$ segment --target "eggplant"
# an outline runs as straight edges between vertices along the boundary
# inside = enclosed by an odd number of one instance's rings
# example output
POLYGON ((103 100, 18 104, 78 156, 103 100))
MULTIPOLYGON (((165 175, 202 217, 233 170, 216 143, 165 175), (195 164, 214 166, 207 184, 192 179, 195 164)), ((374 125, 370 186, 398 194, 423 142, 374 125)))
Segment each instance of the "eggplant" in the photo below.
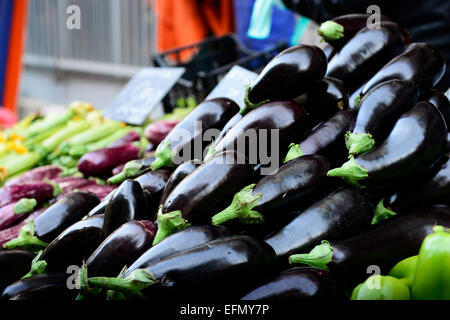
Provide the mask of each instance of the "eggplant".
POLYGON ((171 167, 176 166, 186 161, 195 159, 202 160, 203 156, 203 150, 209 143, 209 141, 203 141, 203 134, 210 129, 221 130, 226 123, 239 111, 239 106, 232 100, 225 98, 214 98, 216 99, 206 100, 201 103, 181 121, 178 125, 174 127, 162 142, 158 146, 155 154, 156 159, 150 166, 153 171, 163 167, 171 167), (201 124, 201 128, 197 127, 201 124), (198 150, 200 146, 202 150, 198 150))
POLYGON ((129 132, 117 140, 108 145, 108 148, 113 148, 121 146, 130 144, 134 142, 140 141, 140 135, 134 131, 129 131, 129 132))
POLYGON ((45 213, 46 208, 41 208, 36 210, 27 217, 26 219, 15 225, 0 231, 0 245, 3 249, 3 245, 9 241, 19 236, 20 231, 23 226, 27 224, 30 220, 34 220, 40 216, 44 211, 45 213))
POLYGON ((137 181, 131 180, 126 180, 119 186, 114 194, 110 199, 108 204, 105 210, 103 227, 102 228, 102 238, 104 239, 114 232, 118 228, 125 223, 134 220, 152 220, 153 216, 148 208, 142 187, 137 181))
POLYGON ((351 282, 350 286, 360 282, 367 277, 367 267, 374 265, 378 266, 383 274, 388 272, 398 261, 417 254, 424 239, 428 234, 433 233, 433 227, 437 225, 450 227, 450 208, 429 207, 417 212, 394 218, 366 232, 344 240, 330 243, 325 242, 321 245, 322 257, 329 257, 320 262, 309 254, 294 255, 291 259, 291 263, 310 263, 322 268, 326 267, 339 278, 347 282, 351 282))
MULTIPOLYGON (((272 248, 263 241, 256 238, 245 236, 229 236, 214 240, 181 253, 171 256, 143 269, 138 269, 131 272, 125 271, 124 278, 131 276, 139 271, 152 274, 154 279, 150 284, 154 284, 140 291, 144 296, 155 297, 155 293, 158 292, 157 296, 161 297, 165 294, 172 299, 183 297, 209 299, 226 298, 239 298, 249 287, 254 286, 256 281, 271 273, 275 266, 276 257, 272 248)), ((89 285, 93 287, 99 286, 108 288, 112 286, 117 290, 121 290, 122 278, 97 278, 93 277, 88 280, 89 285)))
POLYGON ((88 192, 95 194, 99 197, 100 200, 102 200, 112 191, 116 189, 116 187, 114 186, 104 185, 93 184, 89 185, 86 185, 82 187, 80 187, 77 191, 88 192))
POLYGON ((68 277, 66 273, 58 273, 50 272, 32 276, 24 279, 19 280, 11 284, 5 288, 0 296, 0 300, 7 300, 17 295, 33 289, 40 288, 44 286, 52 285, 59 286, 64 286, 68 290, 66 283, 67 277, 68 277))
POLYGON ((34 220, 29 221, 22 227, 21 232, 17 238, 10 241, 4 245, 5 248, 12 249, 17 247, 21 248, 32 247, 45 247, 59 235, 63 231, 74 223, 80 220, 94 207, 101 201, 95 194, 87 192, 76 192, 67 195, 44 211, 41 215, 34 220))
POLYGON ((441 113, 447 125, 447 130, 449 130, 450 126, 450 102, 446 95, 438 90, 433 89, 426 92, 419 97, 420 100, 429 102, 435 106, 441 113))
POLYGON ((340 187, 312 205, 305 210, 301 210, 293 220, 279 230, 268 236, 265 240, 275 251, 279 259, 283 263, 289 255, 306 250, 317 244, 323 239, 331 239, 329 240, 341 239, 369 226, 373 213, 374 206, 369 197, 362 192, 355 188, 340 187))
POLYGON ((57 184, 50 182, 26 182, 22 184, 16 184, 1 188, 0 191, 0 207, 17 201, 23 198, 35 199, 38 203, 42 203, 51 199, 61 193, 61 190, 57 184))
POLYGON ((421 174, 442 156, 446 148, 446 126, 441 114, 434 106, 427 102, 421 101, 416 104, 412 110, 404 114, 397 122, 385 141, 372 151, 351 159, 340 167, 329 171, 328 176, 339 177, 343 178, 346 182, 359 186, 360 184, 381 187, 389 184, 396 183, 421 174))
POLYGON ((37 204, 36 199, 31 199, 23 198, 16 202, 7 205, 0 208, 0 231, 16 224, 27 217, 28 214, 32 212, 35 208, 37 204))
POLYGON ((275 219, 280 219, 280 211, 285 210, 293 205, 297 207, 310 203, 316 198, 324 195, 325 186, 330 184, 329 179, 325 176, 330 167, 328 160, 320 155, 307 155, 292 160, 280 167, 276 174, 265 176, 256 184, 249 185, 240 191, 235 195, 231 204, 225 209, 212 217, 212 225, 218 225, 230 220, 236 219, 240 222, 247 224, 263 222, 265 218, 270 215, 275 216, 275 219))
POLYGON ((73 191, 76 189, 90 185, 95 185, 97 181, 93 180, 90 180, 78 177, 59 177, 52 180, 53 182, 57 183, 60 188, 61 188, 63 193, 65 193, 73 191))
POLYGON ((112 175, 114 176, 120 174, 123 170, 125 166, 128 163, 122 163, 115 167, 112 171, 112 175))
POLYGON ((123 168, 120 172, 109 178, 108 178, 107 182, 110 184, 118 184, 122 182, 127 179, 135 178, 149 171, 150 171, 150 166, 156 159, 154 155, 141 159, 133 160, 125 163, 123 168))
POLYGON ((317 299, 330 299, 343 298, 343 296, 338 295, 335 281, 329 272, 316 268, 301 267, 291 268, 282 272, 272 279, 262 284, 245 295, 239 300, 279 301, 287 301, 317 299))
POLYGON ((247 185, 253 174, 252 166, 245 164, 246 159, 236 151, 227 151, 214 156, 200 166, 178 184, 167 197, 164 202, 160 207, 157 220, 158 227, 158 231, 155 237, 155 244, 163 240, 167 236, 188 226, 192 223, 201 223, 209 220, 214 210, 223 208, 232 196, 243 187, 247 185))
POLYGON ((390 22, 380 22, 380 28, 375 29, 363 28, 351 39, 344 46, 333 58, 328 64, 327 76, 336 78, 342 81, 349 92, 352 92, 357 89, 368 80, 382 67, 393 58, 405 50, 406 47, 409 43, 409 39, 405 30, 397 24, 390 22))
POLYGON ((163 121, 159 121, 152 123, 145 128, 144 135, 148 140, 150 142, 156 145, 159 145, 169 133, 180 121, 181 120, 161 120, 163 121))
POLYGON ((214 142, 214 145, 218 143, 219 141, 223 139, 228 132, 242 119, 243 115, 239 112, 238 112, 227 122, 221 131, 219 135, 214 142))
POLYGON ((318 82, 308 92, 305 108, 313 122, 315 124, 319 123, 331 117, 337 112, 341 110, 348 109, 349 103, 349 95, 342 81, 330 77, 326 77, 318 82))
POLYGON ((131 264, 127 270, 128 274, 137 269, 142 269, 157 263, 169 257, 170 257, 211 241, 228 235, 226 228, 207 225, 201 225, 199 226, 191 226, 172 235, 166 238, 161 242, 150 248, 131 264))
POLYGON ((43 251, 39 259, 46 262, 48 271, 65 271, 66 266, 77 265, 82 261, 86 259, 91 255, 101 242, 101 234, 103 223, 103 215, 98 215, 85 219, 75 223, 66 229, 51 242, 43 251))
POLYGON ((124 266, 128 266, 151 247, 156 231, 156 227, 151 221, 143 220, 130 221, 124 224, 108 236, 86 260, 86 265, 89 271, 89 276, 117 276, 124 266))
POLYGON ((19 293, 8 300, 39 301, 71 301, 76 297, 74 291, 68 290, 66 284, 58 283, 54 284, 45 285, 35 288, 30 289, 19 293))
POLYGON ((435 168, 431 170, 430 174, 426 174, 424 178, 406 185, 389 196, 381 200, 375 212, 375 222, 400 212, 406 212, 410 210, 416 210, 427 205, 450 205, 450 154, 448 151, 439 161, 435 168))
POLYGON ((192 160, 193 161, 189 161, 185 162, 177 167, 170 176, 165 187, 161 196, 160 202, 162 205, 166 199, 173 189, 186 177, 190 174, 200 165, 198 161, 192 160))
POLYGON ((376 142, 381 142, 387 137, 398 119, 406 112, 412 109, 418 100, 419 94, 419 90, 416 84, 412 81, 396 80, 389 80, 374 87, 359 103, 357 115, 350 125, 350 129, 345 138, 346 145, 350 155, 356 155, 369 151, 374 147, 376 142))
POLYGON ((103 198, 99 204, 89 211, 89 212, 87 216, 90 217, 100 214, 104 214, 106 208, 109 203, 109 201, 113 196, 117 189, 114 189, 107 195, 103 198))
POLYGON ((317 125, 301 140, 299 144, 291 144, 285 160, 285 162, 302 155, 311 155, 316 154, 321 155, 329 159, 332 165, 342 164, 342 160, 346 159, 347 154, 347 150, 344 145, 344 135, 348 130, 351 122, 355 115, 355 110, 343 110, 338 112, 327 120, 317 125))
POLYGON ((450 151, 450 131, 447 135, 447 150, 450 151))
MULTIPOLYGON (((367 14, 357 13, 355 14, 348 14, 339 16, 332 19, 324 22, 319 26, 318 33, 324 40, 338 50, 339 50, 363 28, 367 27, 370 18, 372 14, 367 14)), ((389 22, 393 20, 383 15, 379 15, 380 21, 389 22)))
POLYGON ((35 255, 27 251, 21 250, 4 250, 0 252, 0 292, 8 285, 18 280, 28 272, 30 268, 31 263, 35 256, 35 255))
POLYGON ((426 43, 413 43, 408 46, 405 52, 392 59, 382 68, 367 82, 360 95, 362 97, 377 85, 383 82, 394 79, 413 81, 418 85, 421 91, 429 90, 436 85, 445 73, 446 63, 442 54, 435 48, 431 45, 426 43))
MULTIPOLYGON (((265 104, 252 111, 247 114, 238 122, 233 127, 214 147, 215 154, 228 150, 236 150, 245 155, 251 164, 256 164, 261 163, 265 164, 274 159, 264 159, 265 156, 277 157, 276 151, 286 149, 291 138, 301 136, 308 130, 311 125, 308 117, 303 107, 295 102, 294 101, 277 101, 265 104), (278 141, 273 136, 269 142, 268 135, 272 136, 273 130, 277 130, 278 141), (261 144, 263 146, 267 146, 266 155, 263 155, 263 147, 257 147, 261 144), (267 137, 266 141, 262 138, 267 137)), ((278 168, 278 164, 271 163, 272 168, 278 168)))
POLYGON ((127 144, 119 147, 107 148, 96 150, 83 155, 78 162, 78 170, 86 176, 103 177, 110 177, 114 168, 121 163, 133 160, 138 158, 140 152, 140 148, 132 144, 127 144))
POLYGON ((243 116, 249 111, 263 103, 283 99, 292 99, 297 97, 308 91, 315 83, 324 77, 327 69, 327 59, 324 53, 319 47, 308 45, 296 45, 284 50, 272 59, 264 68, 248 89, 245 99, 245 105, 241 112, 243 116))
POLYGON ((336 48, 330 45, 326 45, 326 46, 322 48, 322 50, 324 53, 328 62, 331 60, 338 51, 336 48))
POLYGON ((31 181, 42 181, 46 179, 52 180, 56 178, 61 174, 63 170, 59 166, 50 165, 39 167, 29 170, 23 174, 6 182, 5 182, 4 186, 20 185, 21 184, 27 183, 31 181))

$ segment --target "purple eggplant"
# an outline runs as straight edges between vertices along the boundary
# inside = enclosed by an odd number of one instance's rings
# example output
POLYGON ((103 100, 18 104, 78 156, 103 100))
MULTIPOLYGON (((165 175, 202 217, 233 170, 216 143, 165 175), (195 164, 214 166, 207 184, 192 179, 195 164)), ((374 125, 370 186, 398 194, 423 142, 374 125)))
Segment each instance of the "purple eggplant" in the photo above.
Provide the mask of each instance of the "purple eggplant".
POLYGON ((143 174, 151 170, 150 167, 156 158, 153 154, 152 156, 126 162, 121 171, 117 173, 111 177, 107 180, 108 184, 119 184, 127 179, 132 179, 138 177, 143 174))
POLYGON ((328 62, 331 60, 338 51, 336 48, 330 45, 326 45, 326 46, 322 48, 323 51, 326 57, 328 62))
POLYGON ((155 237, 155 244, 161 241, 169 235, 189 226, 191 222, 194 223, 201 223, 210 219, 215 210, 224 208, 233 195, 243 187, 247 185, 253 174, 252 166, 245 164, 246 159, 241 155, 235 151, 227 151, 214 156, 200 166, 178 184, 167 197, 160 207, 157 221, 158 227, 158 231, 155 237))
POLYGON ((34 220, 38 218, 44 211, 45 213, 46 208, 41 208, 36 210, 32 213, 24 220, 17 224, 13 226, 0 231, 0 245, 3 249, 3 245, 11 240, 18 237, 20 231, 23 226, 27 224, 30 220, 34 220))
POLYGON ((351 39, 342 48, 333 58, 328 64, 327 76, 336 78, 342 81, 350 93, 358 88, 369 79, 382 67, 393 58, 404 51, 409 42, 409 38, 406 36, 407 32, 397 24, 390 22, 380 22, 380 28, 372 29, 366 27, 362 29, 351 39))
POLYGON ((120 164, 113 169, 112 171, 112 175, 114 176, 120 173, 124 168, 126 164, 127 163, 124 163, 120 164))
POLYGON ((108 148, 113 148, 118 147, 132 143, 138 141, 140 141, 140 135, 134 131, 131 131, 119 139, 108 145, 108 148))
POLYGON ((397 120, 406 112, 412 109, 416 103, 419 95, 419 90, 416 84, 412 81, 396 80, 389 80, 376 86, 359 102, 357 114, 350 126, 349 131, 346 135, 346 145, 349 151, 350 155, 357 155, 369 151, 374 147, 376 142, 382 142, 389 134, 397 120))
POLYGON ((93 180, 90 180, 78 177, 59 177, 51 180, 56 183, 57 183, 60 188, 62 189, 63 193, 65 193, 76 190, 76 189, 90 185, 95 185, 97 181, 93 180))
POLYGON ((168 179, 165 187, 161 196, 160 202, 162 205, 166 199, 174 188, 186 177, 192 173, 199 165, 198 161, 192 160, 194 161, 188 161, 182 164, 175 169, 168 179))
POLYGON ((283 51, 271 60, 264 68, 248 90, 247 93, 245 107, 240 111, 243 115, 263 103, 284 99, 292 99, 297 97, 308 91, 315 83, 323 78, 327 69, 327 59, 324 53, 319 47, 308 45, 296 45, 283 51))
POLYGON ((351 159, 340 167, 329 171, 328 175, 342 178, 347 182, 358 186, 362 184, 380 187, 408 179, 423 173, 436 161, 442 156, 446 148, 446 136, 447 130, 445 122, 439 111, 428 102, 423 101, 417 103, 412 110, 404 114, 397 122, 386 140, 372 151, 351 159))
POLYGON ((110 177, 113 169, 118 165, 125 162, 133 160, 138 158, 140 151, 140 147, 131 144, 121 146, 112 148, 106 148, 86 153, 86 154, 81 157, 78 163, 78 170, 86 176, 103 177, 110 177))
POLYGON ((28 272, 30 268, 31 262, 34 259, 35 255, 27 251, 21 250, 5 250, 0 252, 0 292, 8 285, 18 280, 28 272))
POLYGON ((7 228, 26 218, 28 214, 32 212, 35 208, 37 204, 36 199, 31 199, 23 198, 16 202, 7 205, 0 208, 0 231, 7 228))
POLYGON ((34 199, 39 203, 42 203, 55 197, 62 192, 61 191, 58 185, 54 183, 48 182, 26 182, 26 183, 11 185, 0 189, 0 207, 14 202, 19 200, 23 198, 34 199))
POLYGON ((450 126, 450 102, 446 95, 438 90, 433 89, 426 92, 419 97, 420 101, 425 101, 429 102, 435 106, 441 113, 447 125, 447 130, 449 130, 450 126))
POLYGON ((52 165, 45 166, 39 167, 32 169, 21 175, 8 181, 4 185, 5 187, 14 185, 18 185, 30 182, 31 181, 42 181, 46 179, 52 180, 58 177, 62 172, 62 170, 59 166, 52 165))
POLYGON ((216 144, 221 140, 222 140, 225 135, 242 119, 243 115, 239 112, 233 116, 225 125, 221 131, 219 135, 214 142, 214 144, 216 144))
POLYGON ((161 120, 163 121, 159 121, 152 123, 145 128, 144 134, 148 141, 156 145, 159 145, 166 137, 170 132, 180 121, 181 120, 161 120))
POLYGON ((430 45, 425 43, 412 43, 405 52, 394 58, 381 69, 367 82, 360 95, 363 96, 377 85, 383 82, 394 79, 413 81, 417 84, 422 91, 430 89, 437 84, 444 74, 446 66, 445 60, 443 56, 437 49, 430 45))
POLYGON ((89 192, 97 195, 101 201, 110 193, 117 188, 114 186, 104 185, 93 184, 89 185, 86 185, 77 189, 80 191, 89 192))

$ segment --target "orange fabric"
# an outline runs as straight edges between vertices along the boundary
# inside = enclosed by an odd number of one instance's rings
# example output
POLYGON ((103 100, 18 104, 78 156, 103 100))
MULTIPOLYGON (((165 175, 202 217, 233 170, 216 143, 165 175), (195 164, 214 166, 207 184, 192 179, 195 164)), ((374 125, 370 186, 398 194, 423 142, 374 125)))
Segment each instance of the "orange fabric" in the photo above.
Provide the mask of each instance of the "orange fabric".
MULTIPOLYGON (((153 0, 156 13, 157 21, 157 47, 160 52, 202 41, 205 38, 210 35, 222 35, 234 31, 233 16, 233 4, 232 0, 205 0, 201 1, 195 0, 153 0)), ((181 53, 180 60, 185 61, 189 59, 194 53, 184 49, 181 53)))
POLYGON ((21 69, 21 62, 25 39, 26 22, 27 0, 14 0, 13 12, 10 39, 8 51, 7 65, 5 79, 4 95, 3 100, 4 107, 14 112, 15 112, 16 108, 21 69))

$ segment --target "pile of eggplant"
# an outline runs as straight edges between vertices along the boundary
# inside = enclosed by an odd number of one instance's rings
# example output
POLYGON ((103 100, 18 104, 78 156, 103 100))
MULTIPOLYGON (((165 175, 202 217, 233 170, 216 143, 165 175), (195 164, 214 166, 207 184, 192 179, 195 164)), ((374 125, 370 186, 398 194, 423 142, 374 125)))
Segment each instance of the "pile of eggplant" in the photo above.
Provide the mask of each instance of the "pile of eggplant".
POLYGON ((418 253, 423 240, 432 232, 435 225, 450 229, 450 151, 449 147, 450 103, 446 94, 434 89, 445 71, 446 63, 441 54, 428 43, 412 43, 407 30, 385 16, 376 29, 366 27, 367 15, 340 16, 321 26, 320 33, 329 44, 326 51, 312 45, 296 45, 282 52, 271 60, 247 90, 244 109, 228 98, 205 100, 160 139, 153 158, 128 162, 107 181, 115 188, 101 199, 89 192, 76 192, 65 195, 34 218, 24 221, 16 237, 4 242, 0 254, 0 299, 24 300, 120 300, 199 299, 203 301, 226 299, 256 300, 349 299, 353 288, 368 277, 367 268, 375 265, 386 273, 399 261, 418 253), (264 139, 263 132, 276 131, 276 138, 264 139), (257 142, 248 140, 247 132, 256 133, 257 142), (212 128, 218 135, 204 139, 212 128), (195 126, 199 121, 202 125, 200 132, 195 126), (190 135, 180 140, 181 133, 190 135), (201 155, 193 151, 201 147, 201 155))

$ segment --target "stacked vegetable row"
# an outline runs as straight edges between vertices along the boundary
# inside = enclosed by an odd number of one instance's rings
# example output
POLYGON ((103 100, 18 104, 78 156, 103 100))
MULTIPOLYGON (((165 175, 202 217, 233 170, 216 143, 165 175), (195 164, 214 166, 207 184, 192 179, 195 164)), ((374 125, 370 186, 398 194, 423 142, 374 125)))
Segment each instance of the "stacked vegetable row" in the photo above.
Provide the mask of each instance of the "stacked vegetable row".
POLYGON ((128 162, 120 172, 107 180, 109 184, 119 185, 101 201, 97 199, 79 201, 73 197, 87 196, 80 192, 67 195, 44 211, 38 219, 29 221, 22 227, 19 237, 4 244, 5 251, 0 251, 2 299, 150 299, 241 299, 245 300, 322 298, 365 299, 450 299, 449 247, 450 208, 450 182, 448 138, 450 103, 445 94, 433 89, 445 70, 445 60, 432 46, 422 43, 411 43, 407 31, 387 18, 376 28, 366 28, 367 15, 351 15, 338 18, 321 26, 320 32, 335 48, 328 57, 319 47, 304 45, 294 46, 284 51, 270 62, 248 90, 243 110, 231 99, 221 98, 203 101, 161 139, 153 157, 128 162), (266 176, 262 170, 271 167, 266 155, 283 160, 282 165, 266 176), (276 129, 278 141, 265 140, 262 133, 276 129), (75 286, 68 286, 68 271, 77 269, 75 286), (211 128, 221 132, 212 140, 205 136, 211 128), (372 268, 388 276, 379 275, 365 279, 372 268), (245 140, 252 129, 257 140, 245 140), (199 147, 203 151, 199 156, 194 150, 199 147))

